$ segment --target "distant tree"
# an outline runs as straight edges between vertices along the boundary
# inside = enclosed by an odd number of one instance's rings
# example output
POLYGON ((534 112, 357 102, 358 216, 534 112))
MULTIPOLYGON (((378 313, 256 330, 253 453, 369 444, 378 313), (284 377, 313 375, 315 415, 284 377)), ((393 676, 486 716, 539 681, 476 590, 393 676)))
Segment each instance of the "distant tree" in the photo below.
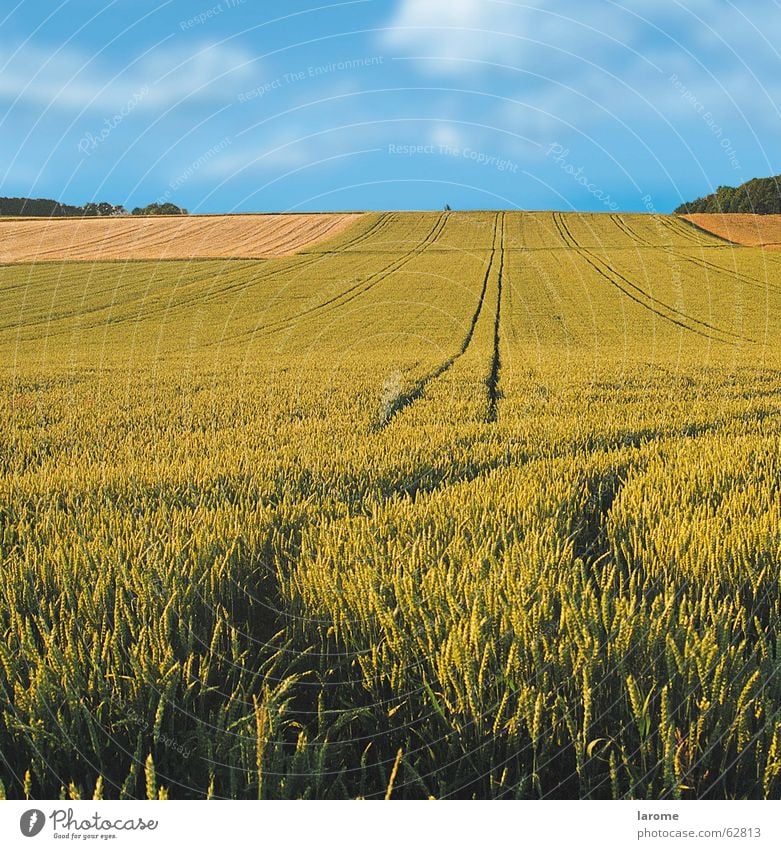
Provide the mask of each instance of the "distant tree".
POLYGON ((167 202, 165 203, 152 203, 143 208, 137 207, 132 210, 132 215, 189 215, 187 210, 179 207, 172 203, 167 202))
POLYGON ((704 213, 736 213, 781 214, 781 177, 774 176, 766 178, 754 178, 736 188, 725 186, 719 186, 715 193, 681 205, 675 210, 675 214, 704 213))
POLYGON ((47 217, 79 216, 83 214, 81 207, 70 206, 51 199, 14 198, 2 197, 0 201, 0 216, 24 216, 47 217))
POLYGON ((0 216, 64 217, 101 216, 124 215, 128 213, 122 205, 116 206, 106 202, 95 203, 91 202, 81 206, 66 205, 51 199, 9 198, 0 198, 0 216))
POLYGON ((125 209, 122 207, 115 207, 114 205, 104 202, 99 203, 88 203, 83 206, 85 216, 112 216, 118 214, 116 209, 125 209))
POLYGON ((732 206, 738 190, 732 187, 726 186, 720 186, 717 188, 715 202, 717 212, 728 212, 733 211, 732 206))
POLYGON ((452 211, 450 205, 446 203, 444 207, 444 211, 452 211))

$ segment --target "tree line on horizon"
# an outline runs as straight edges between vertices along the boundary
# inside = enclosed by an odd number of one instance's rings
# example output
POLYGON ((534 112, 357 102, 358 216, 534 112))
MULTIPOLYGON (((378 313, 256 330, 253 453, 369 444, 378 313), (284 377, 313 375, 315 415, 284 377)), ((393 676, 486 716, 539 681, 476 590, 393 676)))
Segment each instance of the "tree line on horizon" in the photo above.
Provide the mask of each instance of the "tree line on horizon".
MULTIPOLYGON (((680 205, 674 210, 674 214, 721 213, 781 214, 781 175, 762 178, 754 178, 737 187, 719 186, 714 193, 680 205)), ((0 197, 0 216, 61 217, 113 217, 131 215, 188 215, 188 210, 169 202, 149 204, 143 207, 134 207, 130 213, 123 205, 116 205, 105 202, 90 202, 80 206, 65 204, 55 200, 6 197, 0 197)))
POLYGON ((130 214, 125 207, 104 202, 96 203, 92 202, 79 206, 64 204, 51 199, 39 199, 0 197, 0 216, 60 217, 113 217, 131 215, 187 215, 188 211, 172 203, 153 203, 143 207, 135 207, 130 214))
POLYGON ((781 175, 764 178, 754 178, 737 187, 719 186, 716 192, 691 202, 684 203, 675 210, 675 214, 710 213, 781 214, 781 175))

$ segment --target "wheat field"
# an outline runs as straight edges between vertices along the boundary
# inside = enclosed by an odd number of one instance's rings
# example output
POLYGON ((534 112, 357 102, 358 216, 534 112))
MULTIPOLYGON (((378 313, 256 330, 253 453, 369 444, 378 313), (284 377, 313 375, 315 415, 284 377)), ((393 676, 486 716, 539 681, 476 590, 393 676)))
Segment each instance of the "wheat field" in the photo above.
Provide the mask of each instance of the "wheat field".
POLYGON ((501 212, 365 214, 340 233, 282 258, 18 263, 0 266, 0 628, 0 790, 9 798, 777 798, 781 790, 781 417, 781 255, 727 243, 671 216, 501 212))

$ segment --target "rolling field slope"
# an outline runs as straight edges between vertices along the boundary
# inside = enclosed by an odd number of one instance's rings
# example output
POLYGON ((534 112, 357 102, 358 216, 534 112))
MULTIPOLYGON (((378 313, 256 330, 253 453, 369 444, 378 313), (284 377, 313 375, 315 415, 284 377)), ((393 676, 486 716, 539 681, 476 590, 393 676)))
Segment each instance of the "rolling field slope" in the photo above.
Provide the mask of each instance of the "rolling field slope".
POLYGON ((674 217, 501 212, 367 214, 331 238, 277 259, 17 263, 0 267, 0 628, 0 776, 7 796, 292 798, 351 797, 777 798, 781 788, 780 578, 781 540, 781 259, 758 248, 733 246, 674 217))
POLYGON ((0 263, 57 261, 138 260, 187 259, 200 257, 223 258, 262 258, 287 256, 338 234, 355 223, 360 214, 290 214, 281 215, 191 216, 140 216, 109 218, 27 219, 0 219, 0 263))
POLYGON ((734 213, 724 214, 704 213, 681 216, 697 226, 733 243, 749 246, 761 247, 775 251, 781 250, 781 215, 761 215, 734 213))

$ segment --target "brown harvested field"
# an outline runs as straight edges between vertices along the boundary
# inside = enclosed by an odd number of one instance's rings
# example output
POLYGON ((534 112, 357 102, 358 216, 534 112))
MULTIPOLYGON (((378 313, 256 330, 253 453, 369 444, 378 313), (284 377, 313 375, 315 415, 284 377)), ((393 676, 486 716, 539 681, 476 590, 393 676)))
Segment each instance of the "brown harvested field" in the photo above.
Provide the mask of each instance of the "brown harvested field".
POLYGON ((697 226, 725 239, 743 245, 766 248, 770 250, 781 250, 781 215, 762 215, 733 213, 727 214, 704 214, 700 213, 681 216, 697 226))
POLYGON ((0 219, 0 263, 15 263, 35 261, 89 260, 148 260, 210 258, 270 258, 287 256, 340 233, 361 217, 359 213, 321 214, 270 214, 262 215, 122 217, 114 218, 0 219))

